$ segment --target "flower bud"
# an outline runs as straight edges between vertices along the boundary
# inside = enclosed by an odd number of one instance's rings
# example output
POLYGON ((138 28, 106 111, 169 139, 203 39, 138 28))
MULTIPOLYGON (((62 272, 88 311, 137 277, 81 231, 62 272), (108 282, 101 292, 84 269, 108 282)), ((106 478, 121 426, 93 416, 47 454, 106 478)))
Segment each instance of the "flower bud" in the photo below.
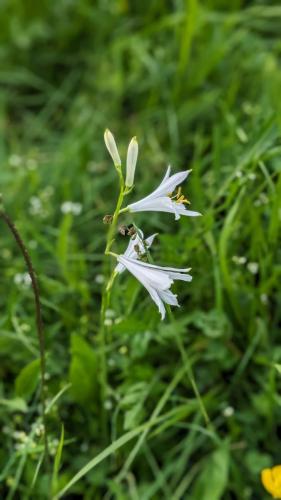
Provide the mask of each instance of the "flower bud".
POLYGON ((106 129, 104 134, 104 138, 105 144, 114 163, 115 167, 120 167, 121 165, 121 160, 119 154, 114 137, 112 133, 111 133, 109 129, 106 129))
POLYGON ((133 186, 134 180, 135 169, 138 155, 138 144, 136 138, 137 137, 133 137, 129 144, 127 153, 126 174, 126 178, 125 185, 129 188, 133 186))

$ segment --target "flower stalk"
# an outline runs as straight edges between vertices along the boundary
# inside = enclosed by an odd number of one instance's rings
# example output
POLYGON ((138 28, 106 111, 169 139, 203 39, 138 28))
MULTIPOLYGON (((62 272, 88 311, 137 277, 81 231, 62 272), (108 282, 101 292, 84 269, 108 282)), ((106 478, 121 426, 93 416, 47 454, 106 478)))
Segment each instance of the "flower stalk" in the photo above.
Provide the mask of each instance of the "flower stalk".
POLYGON ((0 216, 12 234, 23 257, 30 277, 34 298, 35 307, 36 325, 39 345, 40 357, 41 390, 40 390, 42 409, 42 418, 44 429, 44 454, 47 462, 49 459, 48 440, 47 433, 45 392, 46 388, 45 373, 46 369, 45 352, 45 338, 40 299, 40 294, 38 282, 31 258, 28 251, 18 230, 10 217, 4 210, 1 199, 0 216))

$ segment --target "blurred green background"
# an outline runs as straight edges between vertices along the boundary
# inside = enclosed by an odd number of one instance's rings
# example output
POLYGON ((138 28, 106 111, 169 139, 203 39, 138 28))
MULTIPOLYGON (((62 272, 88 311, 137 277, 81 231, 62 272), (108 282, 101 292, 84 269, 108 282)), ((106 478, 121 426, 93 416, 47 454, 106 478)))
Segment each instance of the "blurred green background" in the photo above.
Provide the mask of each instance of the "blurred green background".
MULTIPOLYGON (((0 286, 1 317, 0 358, 1 499, 54 498, 82 467, 113 442, 106 459, 102 460, 68 490, 64 498, 139 500, 159 499, 234 500, 267 498, 260 483, 260 470, 280 462, 280 390, 281 356, 280 333, 280 245, 281 187, 280 166, 281 10, 280 1, 207 0, 139 1, 41 0, 2 0, 0 6, 0 188, 8 214, 15 220, 31 254, 40 280, 47 346, 48 403, 53 404, 47 416, 52 468, 63 423, 66 430, 59 474, 53 473, 52 494, 48 469, 40 464, 42 449, 38 379, 38 344, 35 330, 33 300, 23 260, 3 223, 1 227, 0 250, 1 263, 0 286), (174 172, 189 168, 194 169, 183 191, 203 215, 200 219, 181 218, 177 223, 171 214, 135 214, 134 221, 146 234, 159 233, 152 256, 159 265, 192 266, 193 282, 175 285, 181 306, 163 323, 148 295, 134 279, 124 273, 114 285, 111 307, 107 312, 107 361, 110 388, 103 409, 99 397, 98 331, 101 292, 106 264, 103 257, 107 229, 101 218, 114 210, 119 182, 103 142, 103 132, 107 126, 113 131, 124 159, 129 138, 137 134, 140 150, 132 202, 158 185, 169 162, 174 172), (213 426, 207 428, 187 375, 191 362, 195 378, 213 426), (135 431, 136 435, 123 446, 117 446, 119 437, 135 431), (109 431, 106 439, 101 432, 101 417, 107 421, 109 431), (138 425, 154 421, 138 432, 138 425)), ((119 234, 115 247, 121 253, 128 242, 119 234)))

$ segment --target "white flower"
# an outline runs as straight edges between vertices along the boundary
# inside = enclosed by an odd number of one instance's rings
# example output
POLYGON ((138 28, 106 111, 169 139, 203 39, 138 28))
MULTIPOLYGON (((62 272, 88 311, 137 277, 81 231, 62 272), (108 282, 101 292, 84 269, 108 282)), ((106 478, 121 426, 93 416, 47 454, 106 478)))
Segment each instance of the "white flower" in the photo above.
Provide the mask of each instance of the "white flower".
POLYGON ((247 266, 247 270, 248 269, 250 273, 255 274, 257 274, 259 269, 259 264, 256 262, 249 262, 247 266))
POLYGON ((62 203, 60 209, 61 207, 61 212, 64 214, 69 214, 69 213, 77 216, 80 215, 80 214, 82 210, 82 205, 79 203, 74 202, 70 201, 66 201, 62 203))
MULTIPOLYGON (((136 259, 140 256, 145 254, 147 249, 149 249, 158 233, 152 235, 144 240, 144 236, 142 231, 138 228, 138 233, 131 238, 129 242, 128 246, 123 256, 132 259, 136 259)), ((115 268, 115 273, 121 273, 125 270, 125 266, 119 262, 115 268)))
POLYGON ((119 154, 114 137, 112 133, 111 133, 109 129, 106 129, 104 134, 104 138, 105 144, 114 163, 115 167, 120 167, 121 165, 121 160, 119 154))
POLYGON ((133 186, 134 180, 135 169, 138 155, 138 144, 136 138, 137 137, 133 137, 129 144, 127 153, 126 172, 126 177, 125 186, 129 188, 133 186))
POLYGON ((170 177, 170 173, 171 167, 169 166, 165 175, 161 183, 156 190, 155 190, 149 195, 135 203, 128 205, 124 211, 128 210, 132 212, 155 211, 167 212, 175 214, 175 220, 179 219, 181 215, 190 216, 197 216, 202 215, 198 212, 186 210, 185 203, 189 203, 181 193, 180 188, 177 193, 173 196, 174 189, 185 180, 190 172, 190 170, 177 173, 170 177))
POLYGON ((152 299, 156 304, 161 315, 162 321, 165 317, 165 310, 164 303, 175 306, 179 306, 176 295, 171 292, 170 288, 174 281, 175 280, 191 281, 192 279, 191 275, 187 274, 190 269, 180 269, 158 266, 142 262, 135 259, 129 258, 124 255, 119 255, 117 258, 118 262, 122 264, 148 291, 152 299))

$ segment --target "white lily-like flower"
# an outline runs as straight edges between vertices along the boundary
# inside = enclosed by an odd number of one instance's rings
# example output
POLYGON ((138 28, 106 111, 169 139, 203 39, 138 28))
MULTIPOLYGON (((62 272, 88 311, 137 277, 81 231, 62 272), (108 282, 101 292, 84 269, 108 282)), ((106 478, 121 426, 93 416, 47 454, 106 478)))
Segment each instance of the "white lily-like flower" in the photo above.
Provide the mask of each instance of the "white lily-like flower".
POLYGON ((133 137, 130 142, 128 148, 127 152, 126 173, 126 178, 125 183, 126 187, 130 188, 133 186, 134 180, 135 170, 138 154, 138 143, 136 137, 133 137))
MULTIPOLYGON (((149 249, 158 233, 152 235, 145 239, 144 238, 144 234, 139 228, 138 231, 133 237, 131 237, 127 248, 123 255, 125 257, 133 259, 137 259, 141 256, 146 254, 147 249, 149 249)), ((126 267, 119 262, 115 268, 115 272, 119 274, 125 271, 126 267)))
POLYGON ((105 144, 112 159, 116 168, 121 166, 121 161, 116 143, 113 135, 109 129, 106 129, 104 134, 104 138, 105 144))
POLYGON ((176 295, 171 292, 170 288, 174 281, 175 280, 192 281, 192 276, 186 273, 190 272, 190 268, 186 269, 180 269, 167 267, 163 267, 150 264, 122 255, 118 255, 117 258, 118 262, 123 266, 146 288, 155 304, 156 304, 161 315, 162 321, 165 317, 166 312, 164 303, 174 306, 179 306, 176 295))
POLYGON ((149 195, 137 202, 129 205, 123 210, 132 212, 155 211, 166 212, 175 214, 175 220, 179 219, 181 215, 188 216, 197 216, 202 215, 198 212, 187 210, 185 204, 189 204, 189 201, 181 193, 180 187, 174 197, 173 194, 176 187, 184 181, 192 170, 180 172, 170 176, 171 167, 169 166, 163 179, 159 186, 149 195))

